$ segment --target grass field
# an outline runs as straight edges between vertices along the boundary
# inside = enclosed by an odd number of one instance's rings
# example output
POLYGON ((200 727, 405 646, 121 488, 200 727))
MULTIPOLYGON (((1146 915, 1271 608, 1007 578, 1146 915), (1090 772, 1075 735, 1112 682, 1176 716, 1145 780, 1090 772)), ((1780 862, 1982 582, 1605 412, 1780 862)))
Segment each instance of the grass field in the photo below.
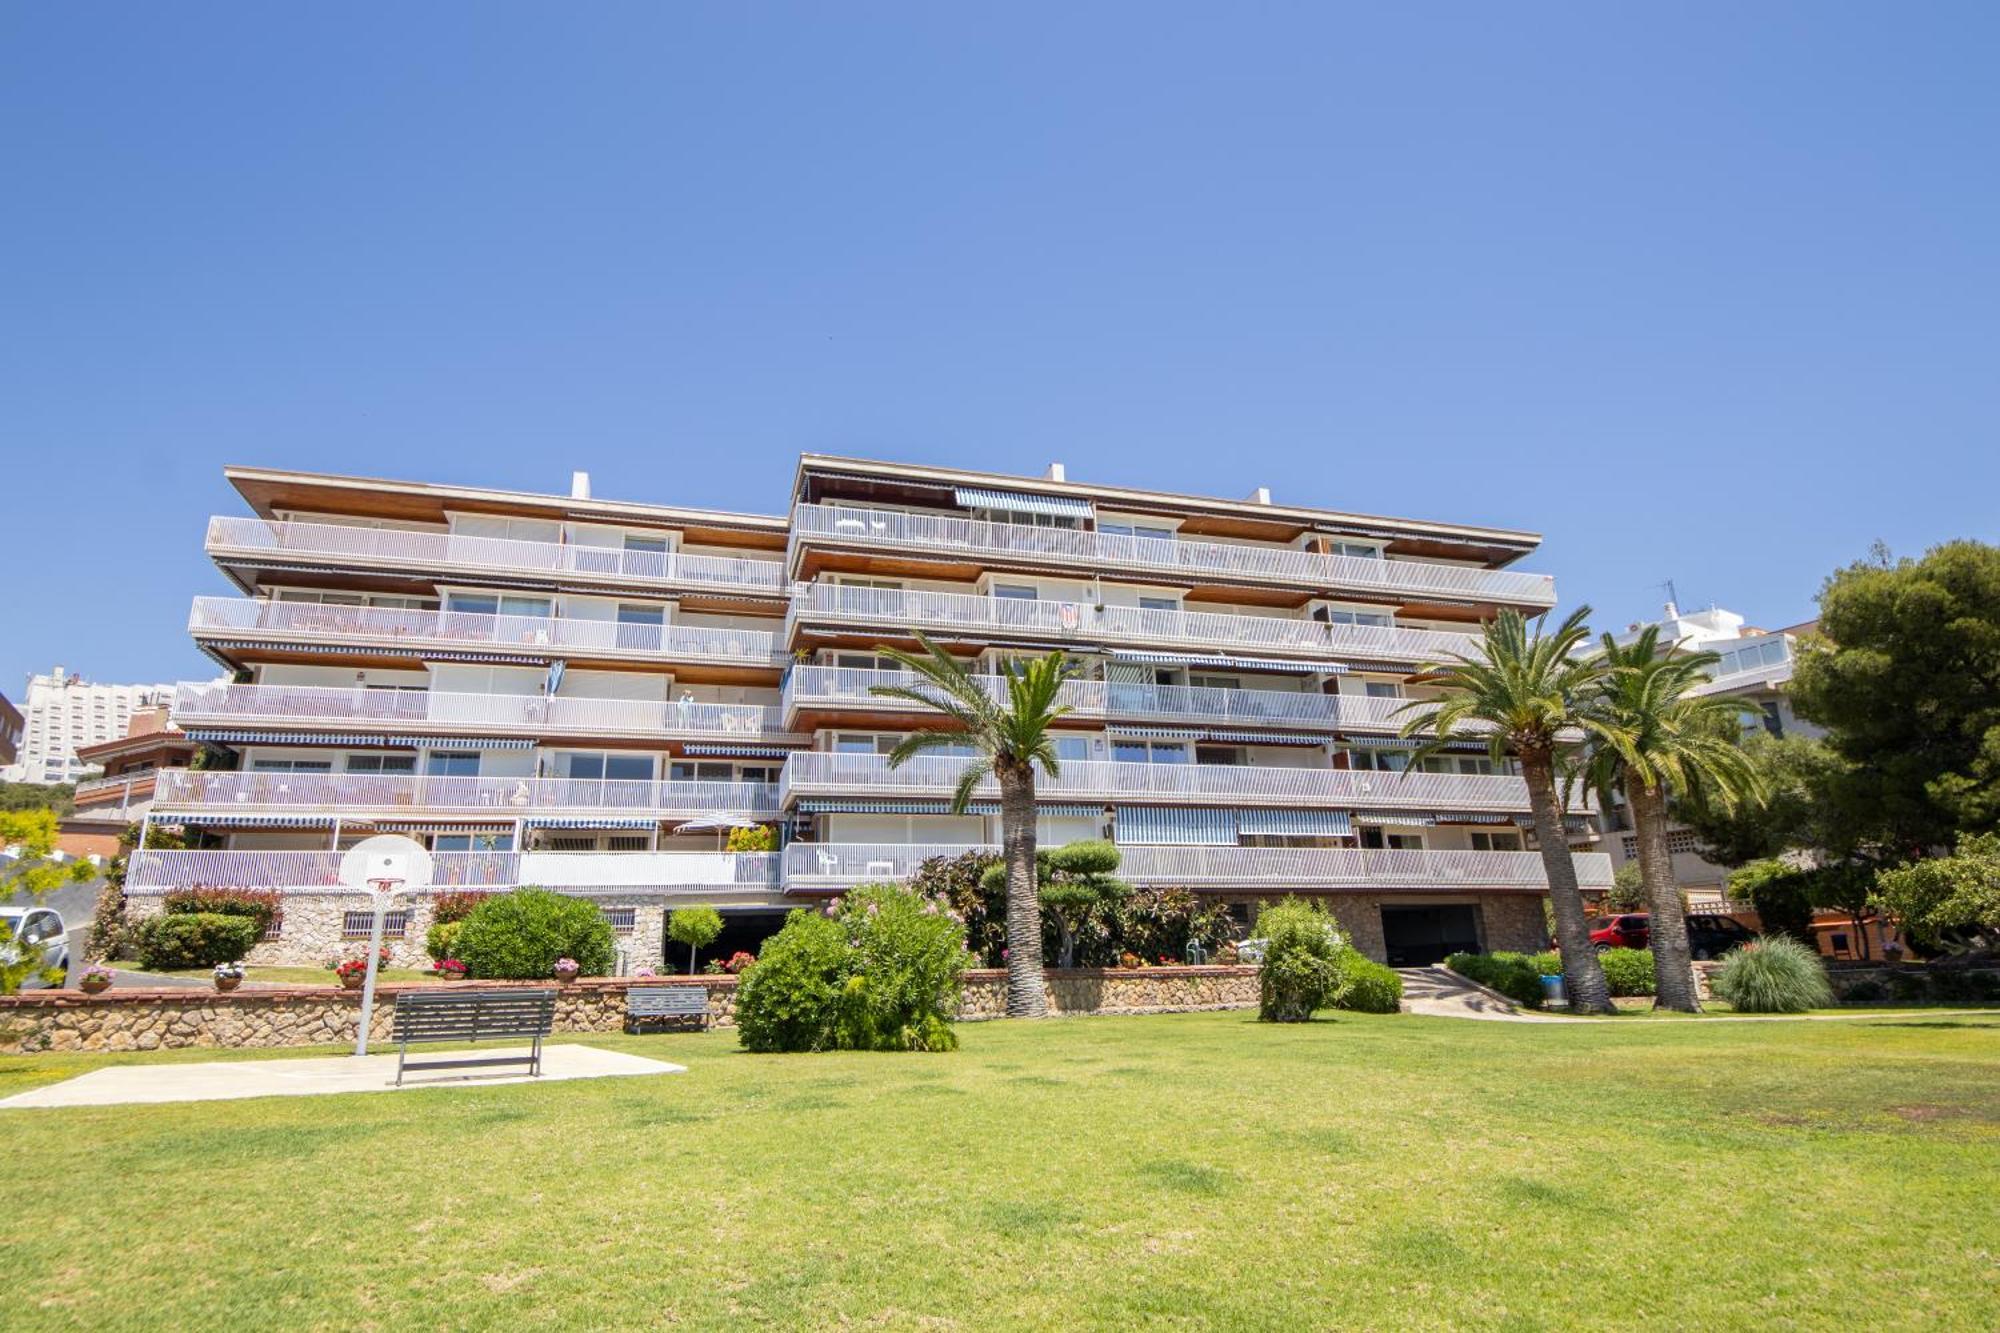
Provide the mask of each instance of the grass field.
MULTIPOLYGON (((560 1327, 874 1324, 891 1327, 1042 1327, 1129 1323, 1190 1327, 1993 1327, 2000 1318, 2000 1020, 1944 1013, 1843 1022, 1526 1025, 1364 1015, 1277 1029, 1228 1013, 964 1026, 956 1055, 747 1056, 727 1033, 594 1040, 688 1065, 686 1076, 180 1106, 0 1112, 18 1162, 0 1187, 0 1248, 9 1258, 8 1327, 560 1327)), ((0 1095, 121 1058, 44 1056, 0 1059, 0 1095)))

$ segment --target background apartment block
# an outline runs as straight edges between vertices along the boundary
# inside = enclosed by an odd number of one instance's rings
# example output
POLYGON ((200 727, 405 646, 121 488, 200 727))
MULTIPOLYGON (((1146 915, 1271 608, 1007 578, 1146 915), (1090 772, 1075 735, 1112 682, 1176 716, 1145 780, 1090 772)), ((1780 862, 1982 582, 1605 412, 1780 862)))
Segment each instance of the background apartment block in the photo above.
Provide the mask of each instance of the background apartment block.
POLYGON ((173 694, 173 685, 124 685, 91 683, 57 665, 48 675, 30 675, 20 711, 24 719, 17 754, 0 773, 0 780, 45 784, 71 783, 89 771, 89 765, 77 755, 82 748, 125 736, 135 710, 166 701, 173 694))
MULTIPOLYGON (((626 966, 660 965, 662 913, 678 902, 715 903, 730 924, 711 952, 753 947, 793 909, 866 881, 905 876, 927 857, 998 845, 996 793, 982 789, 966 815, 946 810, 961 759, 934 753, 892 770, 885 757, 901 735, 939 720, 870 690, 902 677, 880 645, 912 646, 920 629, 996 684, 1006 659, 1063 647, 1083 668, 1065 688, 1061 777, 1039 781, 1041 841, 1112 837, 1134 884, 1183 888, 1229 900, 1247 930, 1255 902, 1292 892, 1324 896, 1372 955, 1425 962, 1452 948, 1542 944, 1542 872, 1515 767, 1468 743, 1411 771, 1396 709, 1426 692, 1420 663, 1472 645, 1468 633, 1503 606, 1535 614, 1555 604, 1551 579, 1507 568, 1538 545, 1533 534, 1232 500, 1034 479, 806 455, 783 517, 596 500, 580 473, 566 497, 239 468, 226 473, 253 514, 211 519, 206 546, 238 595, 197 597, 189 627, 230 679, 178 688, 172 722, 189 740, 237 755, 236 770, 159 770, 148 821, 183 826, 197 846, 135 855, 129 882, 138 904, 187 882, 283 887, 289 901, 265 957, 322 962, 362 927, 362 903, 336 890, 338 850, 373 832, 405 832, 432 847, 441 887, 502 888, 531 883, 596 897, 622 935, 626 966), (728 852, 730 829, 771 828, 774 851, 728 852)), ((398 921, 401 958, 417 960, 428 906, 421 898, 398 921)), ((1594 851, 1578 858, 1585 884, 1609 884, 1610 860, 1594 851)), ((1580 803, 1573 834, 1594 836, 1580 803)))

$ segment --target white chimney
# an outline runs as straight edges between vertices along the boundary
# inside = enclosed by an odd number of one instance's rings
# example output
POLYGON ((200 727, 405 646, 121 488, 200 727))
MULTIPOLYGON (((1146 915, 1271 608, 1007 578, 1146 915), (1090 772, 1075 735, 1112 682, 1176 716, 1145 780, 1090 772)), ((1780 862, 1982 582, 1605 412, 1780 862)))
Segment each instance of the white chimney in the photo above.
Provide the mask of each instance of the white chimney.
POLYGON ((590 476, 587 471, 573 471, 572 475, 570 495, 572 499, 586 500, 591 498, 590 476))
POLYGON ((1052 462, 1047 469, 1046 479, 1056 482, 1066 482, 1066 470, 1064 464, 1060 462, 1052 462))
POLYGON ((1254 489, 1252 493, 1248 498, 1251 503, 1267 506, 1272 504, 1272 500, 1270 488, 1261 486, 1254 489))

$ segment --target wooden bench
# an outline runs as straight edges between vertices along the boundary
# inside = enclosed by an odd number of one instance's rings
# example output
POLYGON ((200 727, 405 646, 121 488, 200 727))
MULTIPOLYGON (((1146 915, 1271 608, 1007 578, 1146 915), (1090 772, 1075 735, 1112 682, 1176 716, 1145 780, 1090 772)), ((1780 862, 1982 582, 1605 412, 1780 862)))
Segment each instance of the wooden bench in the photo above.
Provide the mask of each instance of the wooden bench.
POLYGON ((393 1011, 392 1038, 399 1046, 396 1086, 401 1086, 405 1071, 525 1064, 534 1077, 541 1073, 542 1040, 552 1029, 557 994, 551 990, 441 990, 404 992, 397 995, 393 1011), (413 1043, 474 1042, 491 1039, 532 1039, 532 1048, 528 1054, 500 1054, 409 1062, 408 1049, 413 1043))
POLYGON ((692 1018, 697 1020, 698 1026, 705 1027, 709 1016, 709 1003, 706 985, 689 984, 669 986, 629 988, 626 993, 628 1026, 651 1019, 692 1018))

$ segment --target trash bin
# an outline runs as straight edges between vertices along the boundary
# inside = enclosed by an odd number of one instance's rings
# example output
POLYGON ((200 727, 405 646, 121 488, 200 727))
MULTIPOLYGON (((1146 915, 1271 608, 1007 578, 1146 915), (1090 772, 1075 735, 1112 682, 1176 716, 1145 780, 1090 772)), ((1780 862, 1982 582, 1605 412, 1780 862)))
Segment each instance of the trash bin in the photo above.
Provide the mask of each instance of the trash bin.
POLYGON ((1549 1005, 1566 1007, 1566 999, 1562 975, 1542 975, 1540 979, 1544 993, 1545 1003, 1549 1005))

